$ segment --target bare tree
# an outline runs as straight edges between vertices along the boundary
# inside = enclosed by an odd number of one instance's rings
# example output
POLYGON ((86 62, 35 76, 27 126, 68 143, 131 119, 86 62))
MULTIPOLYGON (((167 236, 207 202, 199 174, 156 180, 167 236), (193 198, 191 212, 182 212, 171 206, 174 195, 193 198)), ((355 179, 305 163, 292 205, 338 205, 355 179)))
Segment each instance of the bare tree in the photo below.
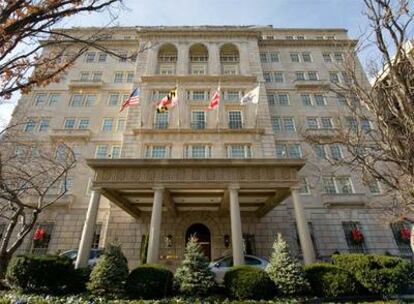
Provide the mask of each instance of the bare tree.
MULTIPOLYGON (((108 26, 85 32, 81 35, 68 31, 56 29, 62 22, 78 14, 89 14, 105 10, 111 15, 111 24, 116 20, 118 11, 122 8, 122 0, 85 0, 81 1, 59 0, 52 1, 34 0, 0 0, 0 104, 11 98, 13 92, 19 91, 26 93, 35 86, 44 86, 52 82, 57 82, 64 71, 68 69, 76 60, 90 48, 94 48, 118 57, 126 56, 106 47, 104 43, 110 32, 108 26), (44 49, 54 50, 41 56, 44 49)), ((131 54, 124 59, 135 58, 136 54, 131 54)))
MULTIPOLYGON (((339 127, 324 136, 308 131, 304 132, 305 138, 312 144, 339 144, 347 151, 346 156, 342 159, 330 161, 337 166, 347 166, 359 172, 367 184, 378 181, 382 184, 387 196, 380 204, 383 209, 394 218, 406 220, 413 216, 414 206, 414 59, 412 23, 414 17, 413 2, 405 0, 364 0, 367 16, 372 30, 357 48, 350 48, 344 63, 341 67, 344 80, 342 84, 336 83, 332 91, 346 102, 346 109, 338 119, 339 127), (368 69, 369 75, 373 81, 371 86, 367 81, 357 59, 358 50, 367 49, 378 54, 378 58, 370 62, 368 69)), ((411 234, 411 246, 414 251, 414 227, 411 234)))
POLYGON ((0 240, 0 278, 4 276, 8 264, 12 256, 35 226, 40 214, 48 208, 59 201, 67 192, 68 175, 76 162, 75 157, 71 149, 63 143, 53 145, 41 140, 36 141, 21 134, 21 124, 16 124, 10 126, 0 133, 1 138, 0 149, 0 222, 5 223, 5 228, 0 240))

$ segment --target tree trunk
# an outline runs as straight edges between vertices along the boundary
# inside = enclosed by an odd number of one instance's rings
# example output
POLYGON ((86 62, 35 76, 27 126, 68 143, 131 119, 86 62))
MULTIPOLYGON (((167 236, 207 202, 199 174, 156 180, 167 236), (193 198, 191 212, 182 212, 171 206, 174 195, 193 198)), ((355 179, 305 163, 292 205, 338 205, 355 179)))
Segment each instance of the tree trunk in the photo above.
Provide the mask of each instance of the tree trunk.
MULTIPOLYGON (((10 254, 6 252, 0 256, 0 280, 1 280, 5 278, 7 268, 9 263, 11 259, 11 255, 10 254)), ((0 284, 1 286, 1 282, 0 284)))

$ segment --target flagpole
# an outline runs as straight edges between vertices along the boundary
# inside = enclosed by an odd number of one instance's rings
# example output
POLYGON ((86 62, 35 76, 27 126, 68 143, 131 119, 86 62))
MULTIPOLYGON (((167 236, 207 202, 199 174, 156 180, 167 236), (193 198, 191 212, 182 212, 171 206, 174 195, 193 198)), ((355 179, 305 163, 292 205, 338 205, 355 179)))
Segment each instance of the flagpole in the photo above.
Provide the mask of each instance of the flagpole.
POLYGON ((177 94, 176 98, 177 98, 178 115, 178 128, 180 131, 180 102, 178 98, 178 80, 176 80, 176 93, 177 91, 176 95, 177 94))
POLYGON ((258 87, 259 85, 258 101, 256 105, 255 114, 255 128, 257 128, 258 121, 257 116, 258 118, 258 107, 260 99, 259 100, 260 94, 260 81, 259 83, 258 87))

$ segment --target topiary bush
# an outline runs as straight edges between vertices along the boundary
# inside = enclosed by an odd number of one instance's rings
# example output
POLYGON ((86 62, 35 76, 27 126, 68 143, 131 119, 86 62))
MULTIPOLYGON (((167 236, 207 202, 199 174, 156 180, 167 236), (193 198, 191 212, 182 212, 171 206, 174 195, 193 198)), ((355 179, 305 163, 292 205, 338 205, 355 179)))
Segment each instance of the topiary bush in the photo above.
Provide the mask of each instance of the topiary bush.
POLYGON ((310 285, 312 294, 319 297, 328 297, 349 296, 361 294, 361 286, 353 275, 346 270, 334 265, 327 263, 315 263, 305 267, 305 275, 310 285))
POLYGON ((414 274, 413 265, 406 261, 400 258, 370 254, 341 254, 332 256, 334 264, 351 272, 361 285, 369 291, 374 294, 385 296, 404 293, 413 282, 414 274))
POLYGON ((110 244, 106 249, 104 253, 97 262, 91 273, 89 282, 87 285, 87 289, 92 293, 96 295, 114 295, 124 293, 125 283, 129 273, 126 259, 121 250, 119 245, 110 244))
POLYGON ((209 263, 195 237, 191 237, 187 244, 185 251, 184 258, 176 272, 174 278, 177 290, 184 295, 193 296, 202 296, 208 294, 215 286, 214 276, 209 267, 209 263))
POLYGON ((276 287, 279 293, 283 295, 294 295, 303 294, 307 292, 309 288, 309 284, 304 275, 303 266, 294 258, 292 256, 289 250, 288 244, 284 241, 280 233, 279 233, 273 245, 273 251, 270 260, 270 262, 266 268, 266 271, 276 287))
POLYGON ((6 279, 8 283, 12 288, 25 292, 35 293, 60 294, 71 292, 73 287, 72 283, 76 278, 76 274, 72 262, 69 258, 62 256, 48 255, 44 256, 24 255, 13 257, 8 266, 6 274, 6 279))
POLYGON ((150 264, 146 265, 140 266, 132 271, 129 275, 126 284, 126 291, 128 296, 135 299, 139 298, 146 299, 158 299, 163 298, 171 294, 173 279, 173 273, 169 270, 159 265, 153 265, 150 264))
POLYGON ((266 272, 258 268, 250 266, 236 266, 227 271, 224 277, 224 284, 227 295, 232 298, 240 300, 249 299, 254 300, 269 299, 275 295, 275 287, 266 272))

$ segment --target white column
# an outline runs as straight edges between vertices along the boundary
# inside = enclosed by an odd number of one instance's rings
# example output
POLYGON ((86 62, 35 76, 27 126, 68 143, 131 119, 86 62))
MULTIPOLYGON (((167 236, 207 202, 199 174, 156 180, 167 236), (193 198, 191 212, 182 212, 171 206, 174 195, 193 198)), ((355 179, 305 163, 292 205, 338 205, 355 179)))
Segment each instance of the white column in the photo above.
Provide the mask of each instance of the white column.
POLYGON ((160 238, 161 228, 162 210, 164 189, 162 186, 154 188, 154 199, 152 212, 150 226, 148 246, 147 263, 151 264, 154 263, 158 263, 159 258, 159 254, 160 238))
POLYGON ((180 43, 179 45, 178 43, 177 61, 176 70, 177 68, 176 75, 188 75, 189 73, 189 46, 186 44, 180 43))
POLYGON ((101 198, 101 194, 99 190, 93 190, 91 196, 83 229, 78 251, 78 255, 75 264, 75 268, 87 268, 88 264, 89 257, 92 244, 94 231, 96 223, 99 206, 100 198, 101 198))
POLYGON ((233 263, 235 266, 244 264, 243 242, 240 211, 238 196, 238 191, 239 187, 234 185, 229 187, 230 201, 230 209, 231 225, 232 243, 233 259, 233 263))
POLYGON ((221 74, 220 54, 220 51, 218 45, 214 43, 210 43, 208 46, 209 57, 208 66, 208 71, 209 75, 217 75, 221 74))
POLYGON ((297 188, 291 188, 291 192, 295 214, 299 238, 304 260, 304 264, 310 264, 315 262, 315 257, 314 250, 308 224, 305 216, 304 209, 301 203, 299 193, 297 188))

